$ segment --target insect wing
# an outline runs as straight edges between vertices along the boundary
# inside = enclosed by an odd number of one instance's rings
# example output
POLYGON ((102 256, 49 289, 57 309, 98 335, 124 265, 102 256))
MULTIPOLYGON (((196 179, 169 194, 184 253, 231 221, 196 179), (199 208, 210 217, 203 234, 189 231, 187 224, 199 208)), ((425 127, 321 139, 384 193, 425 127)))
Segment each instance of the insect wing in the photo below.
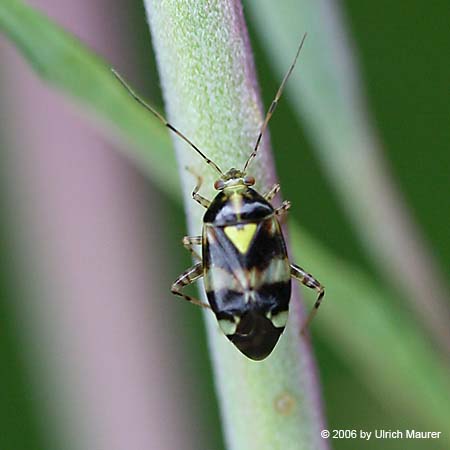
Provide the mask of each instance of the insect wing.
POLYGON ((253 359, 263 359, 271 352, 283 330, 286 323, 291 290, 290 271, 284 240, 277 220, 274 215, 260 221, 224 226, 204 225, 203 252, 205 287, 209 301, 222 329, 227 336, 244 354, 253 359))

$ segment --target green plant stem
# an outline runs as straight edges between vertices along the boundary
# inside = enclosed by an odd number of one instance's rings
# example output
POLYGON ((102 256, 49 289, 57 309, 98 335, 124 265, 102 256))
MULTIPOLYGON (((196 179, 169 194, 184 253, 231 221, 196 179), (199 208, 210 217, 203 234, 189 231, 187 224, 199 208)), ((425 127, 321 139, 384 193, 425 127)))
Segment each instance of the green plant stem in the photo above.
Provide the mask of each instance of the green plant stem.
MULTIPOLYGON (((234 167, 242 168, 254 144, 263 120, 263 115, 247 33, 239 1, 226 0, 202 1, 150 1, 146 3, 169 120, 187 136, 224 170, 234 167)), ((323 422, 313 360, 307 339, 300 339, 299 331, 303 315, 296 296, 292 301, 291 314, 287 330, 273 354, 264 362, 254 362, 241 355, 220 332, 214 317, 208 310, 205 314, 216 381, 228 447, 235 450, 312 449, 327 448, 326 441, 321 439, 320 432, 323 422)), ((203 211, 190 197, 196 179, 184 167, 204 176, 202 194, 209 198, 214 195, 212 184, 219 175, 176 136, 174 136, 190 231, 192 235, 200 235, 203 211)), ((258 181, 257 189, 267 191, 276 180, 267 137, 250 171, 258 181)))

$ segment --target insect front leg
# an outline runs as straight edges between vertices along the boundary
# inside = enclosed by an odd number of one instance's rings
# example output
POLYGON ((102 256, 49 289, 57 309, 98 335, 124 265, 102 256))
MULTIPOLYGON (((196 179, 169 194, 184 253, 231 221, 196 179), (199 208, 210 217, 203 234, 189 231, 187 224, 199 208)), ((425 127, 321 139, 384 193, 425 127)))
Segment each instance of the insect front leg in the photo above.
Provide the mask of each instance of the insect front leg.
POLYGON ((283 202, 279 208, 275 209, 275 213, 279 219, 281 223, 284 223, 285 218, 286 219, 289 208, 290 210, 291 205, 290 201, 283 201, 283 202))
POLYGON ((202 237, 200 236, 185 236, 182 241, 183 245, 197 260, 201 261, 202 258, 200 256, 197 252, 193 247, 195 245, 201 245, 202 243, 202 237))
POLYGON ((188 295, 184 294, 182 291, 183 288, 191 284, 203 276, 203 266, 201 261, 188 269, 179 276, 172 285, 171 292, 174 294, 182 297, 186 300, 196 305, 206 308, 211 308, 208 304, 204 303, 197 299, 188 295))
POLYGON ((270 202, 280 190, 280 184, 276 183, 264 196, 265 199, 270 202))
POLYGON ((198 193, 203 182, 203 181, 202 177, 194 172, 190 167, 186 167, 187 170, 193 175, 197 178, 197 183, 192 193, 192 198, 202 206, 207 209, 208 208, 209 208, 211 202, 207 199, 199 194, 198 193))
POLYGON ((323 285, 310 274, 305 271, 300 267, 294 264, 291 264, 291 277, 302 283, 304 285, 312 289, 314 289, 318 292, 318 296, 313 308, 307 318, 301 329, 301 334, 303 334, 316 314, 319 307, 324 296, 325 291, 323 285))

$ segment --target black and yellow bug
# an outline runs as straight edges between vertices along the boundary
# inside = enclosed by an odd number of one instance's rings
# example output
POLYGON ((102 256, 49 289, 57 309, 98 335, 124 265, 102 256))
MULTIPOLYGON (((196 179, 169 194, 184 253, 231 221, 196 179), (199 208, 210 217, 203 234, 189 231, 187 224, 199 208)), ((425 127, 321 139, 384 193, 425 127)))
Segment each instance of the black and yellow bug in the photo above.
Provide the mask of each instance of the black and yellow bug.
POLYGON ((224 173, 219 166, 208 158, 185 136, 168 122, 160 114, 138 97, 114 70, 115 75, 135 99, 148 109, 170 129, 186 142, 211 166, 221 175, 214 185, 219 192, 211 202, 198 193, 201 185, 200 176, 192 194, 193 199, 205 208, 202 236, 186 236, 182 243, 198 261, 176 279, 171 289, 173 293, 195 304, 209 308, 213 311, 224 334, 247 357, 254 360, 262 360, 271 353, 286 326, 291 292, 291 278, 295 278, 308 287, 318 291, 318 298, 304 326, 310 321, 320 305, 325 290, 319 282, 297 265, 290 264, 279 220, 289 209, 290 203, 286 201, 276 209, 270 203, 281 187, 277 183, 263 196, 251 187, 256 180, 246 174, 250 163, 255 157, 264 132, 277 105, 284 87, 295 65, 305 39, 304 35, 291 66, 285 76, 267 113, 254 147, 242 170, 233 168, 224 173), (182 289, 203 277, 209 305, 183 293, 182 289), (194 245, 202 245, 202 258, 194 249, 194 245))

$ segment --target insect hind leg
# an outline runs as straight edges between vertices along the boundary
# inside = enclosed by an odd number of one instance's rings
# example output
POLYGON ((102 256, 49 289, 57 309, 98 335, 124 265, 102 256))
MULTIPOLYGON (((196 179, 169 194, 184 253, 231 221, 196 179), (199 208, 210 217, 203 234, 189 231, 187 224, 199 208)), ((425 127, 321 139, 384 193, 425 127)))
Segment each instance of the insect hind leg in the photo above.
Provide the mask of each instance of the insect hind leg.
POLYGON ((324 286, 310 274, 300 267, 294 264, 291 264, 291 277, 302 283, 305 286, 315 290, 318 292, 318 296, 312 310, 311 311, 305 321, 301 329, 301 334, 304 334, 308 327, 311 322, 317 313, 317 311, 320 306, 324 296, 325 292, 324 286))
POLYGON ((199 279, 203 276, 203 270, 202 261, 193 266, 188 269, 179 276, 171 286, 171 291, 172 293, 181 297, 193 304, 206 308, 210 309, 209 305, 197 299, 182 292, 182 289, 199 279))

